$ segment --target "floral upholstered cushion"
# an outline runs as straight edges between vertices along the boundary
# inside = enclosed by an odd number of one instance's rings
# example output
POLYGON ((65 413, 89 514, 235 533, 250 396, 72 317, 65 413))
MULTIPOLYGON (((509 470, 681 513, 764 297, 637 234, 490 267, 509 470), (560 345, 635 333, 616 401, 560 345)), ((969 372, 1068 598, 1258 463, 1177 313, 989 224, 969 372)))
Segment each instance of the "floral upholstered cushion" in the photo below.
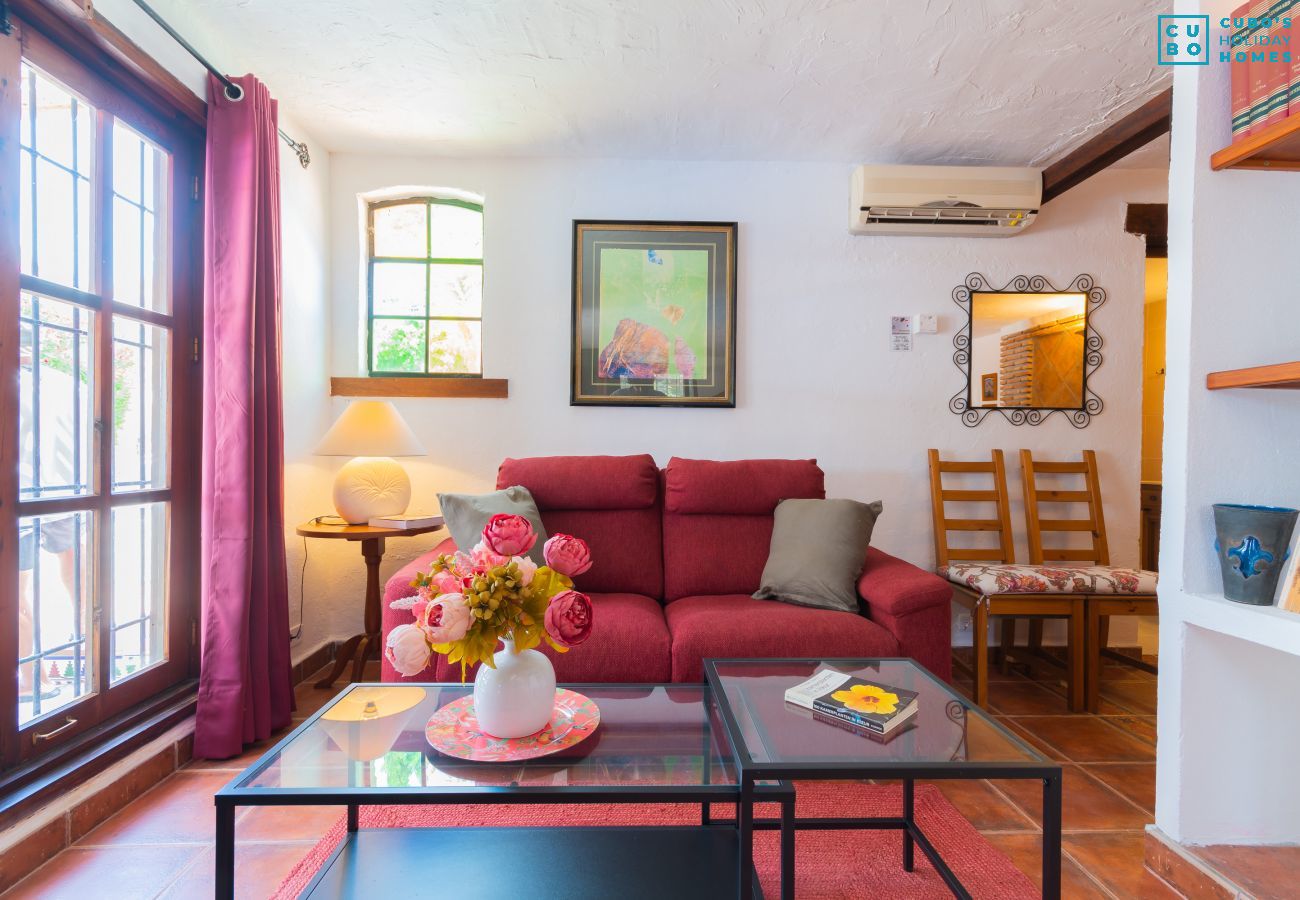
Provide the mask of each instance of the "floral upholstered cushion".
POLYGON ((1073 593, 1129 595, 1151 595, 1156 593, 1157 574, 1151 571, 1105 566, 1018 565, 974 563, 951 563, 936 569, 940 576, 984 595, 1016 593, 1073 593))

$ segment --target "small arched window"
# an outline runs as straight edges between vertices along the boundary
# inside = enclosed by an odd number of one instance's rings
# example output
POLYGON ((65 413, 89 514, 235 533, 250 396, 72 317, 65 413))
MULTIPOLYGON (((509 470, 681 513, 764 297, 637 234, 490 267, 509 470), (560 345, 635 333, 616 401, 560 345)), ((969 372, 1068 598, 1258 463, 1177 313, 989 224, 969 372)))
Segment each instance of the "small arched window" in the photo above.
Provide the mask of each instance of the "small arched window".
POLYGON ((367 346, 368 372, 373 376, 412 375, 455 376, 482 376, 482 204, 466 200, 426 196, 368 203, 367 346))

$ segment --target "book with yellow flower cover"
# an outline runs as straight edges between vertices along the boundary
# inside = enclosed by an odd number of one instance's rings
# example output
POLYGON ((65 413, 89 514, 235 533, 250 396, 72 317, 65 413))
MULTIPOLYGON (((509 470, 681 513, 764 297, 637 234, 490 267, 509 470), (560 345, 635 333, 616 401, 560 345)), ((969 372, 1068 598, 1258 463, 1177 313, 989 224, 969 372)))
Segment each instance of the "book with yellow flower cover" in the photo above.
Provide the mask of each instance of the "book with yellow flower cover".
POLYGON ((886 734, 914 716, 917 711, 918 693, 861 679, 842 672, 827 669, 819 672, 806 681, 787 690, 785 696, 786 701, 881 734, 886 734))

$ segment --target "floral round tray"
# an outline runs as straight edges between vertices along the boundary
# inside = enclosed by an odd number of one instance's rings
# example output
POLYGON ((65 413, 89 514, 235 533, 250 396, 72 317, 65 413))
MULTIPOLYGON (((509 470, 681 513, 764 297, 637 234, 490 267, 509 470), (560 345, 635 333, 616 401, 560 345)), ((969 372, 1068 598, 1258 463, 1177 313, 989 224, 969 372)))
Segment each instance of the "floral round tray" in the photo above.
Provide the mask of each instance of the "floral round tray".
POLYGON ((554 712, 550 723, 535 734, 513 739, 496 738, 481 732, 475 715, 473 694, 466 695, 440 708, 428 721, 425 732, 427 740, 434 749, 452 757, 473 761, 496 762, 520 761, 551 754, 578 744, 594 732, 599 723, 600 713, 594 701, 584 695, 562 688, 557 688, 554 712))

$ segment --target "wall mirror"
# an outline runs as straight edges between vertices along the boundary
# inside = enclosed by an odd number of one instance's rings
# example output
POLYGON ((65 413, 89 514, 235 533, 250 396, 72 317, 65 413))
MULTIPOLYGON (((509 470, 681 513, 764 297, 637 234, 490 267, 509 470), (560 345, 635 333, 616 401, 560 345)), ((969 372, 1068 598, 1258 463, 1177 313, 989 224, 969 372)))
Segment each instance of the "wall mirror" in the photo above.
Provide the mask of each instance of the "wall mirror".
POLYGON ((973 272, 953 293, 953 299, 965 314, 965 325, 954 338, 954 362, 965 377, 965 387, 951 399, 949 406, 969 426, 979 425, 989 414, 999 413, 1014 425, 1037 424, 1058 411, 1081 429, 1104 407, 1101 400, 1089 387, 1089 375, 1100 366, 1102 339, 1093 326, 1092 314, 1107 299, 1104 290, 1095 285, 1090 275, 1079 275, 1065 289, 1058 289, 1042 276, 1019 276, 1002 288, 993 287, 984 276, 973 272))

